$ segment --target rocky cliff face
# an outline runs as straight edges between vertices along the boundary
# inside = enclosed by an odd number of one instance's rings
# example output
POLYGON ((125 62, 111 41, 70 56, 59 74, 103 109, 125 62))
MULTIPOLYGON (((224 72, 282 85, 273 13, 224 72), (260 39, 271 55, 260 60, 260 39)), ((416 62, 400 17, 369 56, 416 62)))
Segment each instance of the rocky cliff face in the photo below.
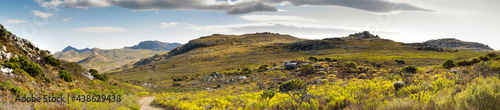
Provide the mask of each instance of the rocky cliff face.
POLYGON ((459 40, 452 38, 448 38, 444 39, 430 40, 423 43, 423 44, 428 45, 433 45, 442 48, 458 49, 465 50, 483 51, 488 50, 493 50, 492 48, 487 45, 481 43, 473 42, 468 42, 459 40))

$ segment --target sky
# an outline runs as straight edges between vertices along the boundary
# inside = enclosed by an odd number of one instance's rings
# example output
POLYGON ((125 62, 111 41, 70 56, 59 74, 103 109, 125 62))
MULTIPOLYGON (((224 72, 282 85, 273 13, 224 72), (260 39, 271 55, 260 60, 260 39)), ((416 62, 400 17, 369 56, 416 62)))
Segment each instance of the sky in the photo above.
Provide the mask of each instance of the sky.
POLYGON ((60 51, 67 46, 72 46, 78 48, 91 48, 112 49, 135 45, 142 41, 149 40, 156 40, 166 42, 186 43, 190 40, 214 34, 232 34, 236 35, 259 32, 269 32, 292 35, 300 38, 313 39, 319 39, 333 37, 341 37, 363 31, 369 31, 383 38, 405 43, 422 42, 433 39, 446 38, 454 38, 466 41, 479 42, 488 45, 496 50, 500 49, 498 33, 500 26, 499 0, 0 0, 0 23, 13 33, 34 43, 37 47, 54 52, 60 51))

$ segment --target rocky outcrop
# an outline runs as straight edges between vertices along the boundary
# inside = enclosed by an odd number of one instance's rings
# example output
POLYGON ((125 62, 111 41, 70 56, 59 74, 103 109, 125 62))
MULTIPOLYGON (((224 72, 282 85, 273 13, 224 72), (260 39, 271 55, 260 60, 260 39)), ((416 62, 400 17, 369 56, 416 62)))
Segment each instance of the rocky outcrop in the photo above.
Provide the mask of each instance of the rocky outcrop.
POLYGON ((375 38, 373 39, 377 39, 381 38, 377 35, 374 35, 372 34, 368 31, 363 31, 363 32, 352 34, 351 34, 348 36, 344 38, 353 39, 370 39, 375 38))
POLYGON ((289 45, 289 49, 286 51, 290 52, 297 51, 316 50, 332 48, 340 48, 343 43, 344 45, 345 41, 338 41, 320 40, 305 40, 307 41, 302 41, 290 44, 289 45))
POLYGON ((480 51, 484 51, 493 50, 492 48, 487 45, 480 43, 472 42, 468 42, 459 40, 452 38, 446 38, 444 39, 431 40, 421 43, 414 43, 402 44, 404 45, 417 47, 420 50, 424 50, 443 51, 452 51, 447 49, 463 50, 480 51))
POLYGON ((465 50, 481 51, 488 50, 493 50, 492 48, 487 45, 481 43, 473 42, 468 42, 459 40, 452 38, 448 38, 444 39, 430 40, 423 43, 423 44, 427 45, 431 45, 436 46, 442 48, 458 49, 465 50))

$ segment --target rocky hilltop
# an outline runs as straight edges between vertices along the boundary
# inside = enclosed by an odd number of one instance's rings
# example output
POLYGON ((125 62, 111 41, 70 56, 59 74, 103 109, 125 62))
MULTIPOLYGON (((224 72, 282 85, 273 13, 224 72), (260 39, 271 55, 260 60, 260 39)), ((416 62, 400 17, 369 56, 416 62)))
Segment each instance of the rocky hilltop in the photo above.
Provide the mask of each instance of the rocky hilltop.
POLYGON ((137 45, 129 47, 125 47, 120 49, 101 49, 97 48, 89 49, 84 52, 75 52, 79 49, 72 49, 68 51, 64 52, 65 51, 57 52, 53 54, 56 58, 72 62, 77 62, 86 68, 94 68, 99 71, 107 71, 119 67, 128 63, 133 62, 145 57, 149 57, 157 54, 164 53, 168 52, 171 48, 174 48, 182 44, 174 43, 168 43, 157 41, 143 41, 137 45))

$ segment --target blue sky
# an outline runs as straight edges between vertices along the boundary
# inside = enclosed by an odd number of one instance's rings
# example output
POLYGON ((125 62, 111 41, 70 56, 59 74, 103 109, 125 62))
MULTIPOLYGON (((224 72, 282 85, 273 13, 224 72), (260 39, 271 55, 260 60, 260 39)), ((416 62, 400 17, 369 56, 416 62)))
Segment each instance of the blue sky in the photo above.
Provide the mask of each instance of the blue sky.
POLYGON ((186 43, 190 40, 217 33, 222 34, 240 34, 260 32, 272 32, 291 35, 302 38, 315 39, 346 36, 352 33, 368 30, 385 38, 401 42, 420 42, 432 39, 445 38, 456 38, 461 40, 485 43, 496 50, 500 49, 500 44, 495 42, 499 40, 496 33, 500 27, 500 15, 497 11, 500 1, 496 0, 436 0, 388 0, 384 1, 376 0, 233 0, 229 1, 219 0, 0 0, 0 22, 12 32, 17 35, 33 42, 36 46, 54 52, 59 51, 70 45, 78 48, 93 47, 105 49, 120 48, 126 46, 131 46, 145 40, 157 40, 165 42, 171 42, 186 43))

